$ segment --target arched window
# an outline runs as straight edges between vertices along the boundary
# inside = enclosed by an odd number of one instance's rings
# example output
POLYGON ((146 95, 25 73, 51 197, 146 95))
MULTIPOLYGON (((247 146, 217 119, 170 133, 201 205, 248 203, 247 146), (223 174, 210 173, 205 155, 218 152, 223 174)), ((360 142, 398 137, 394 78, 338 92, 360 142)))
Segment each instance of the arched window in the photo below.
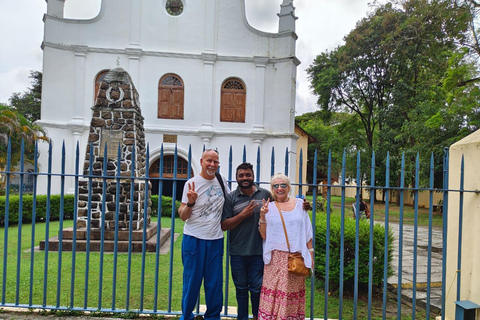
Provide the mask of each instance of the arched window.
POLYGON ((245 123, 245 114, 246 92, 245 85, 241 79, 235 78, 229 78, 223 82, 221 92, 220 120, 220 121, 225 122, 232 122, 245 123))
POLYGON ((178 75, 172 74, 166 74, 160 79, 158 87, 158 113, 157 117, 164 119, 184 119, 184 85, 182 79, 178 75))
POLYGON ((100 72, 99 72, 95 78, 94 98, 94 105, 97 98, 100 87, 101 82, 102 82, 105 76, 110 70, 104 70, 100 72))

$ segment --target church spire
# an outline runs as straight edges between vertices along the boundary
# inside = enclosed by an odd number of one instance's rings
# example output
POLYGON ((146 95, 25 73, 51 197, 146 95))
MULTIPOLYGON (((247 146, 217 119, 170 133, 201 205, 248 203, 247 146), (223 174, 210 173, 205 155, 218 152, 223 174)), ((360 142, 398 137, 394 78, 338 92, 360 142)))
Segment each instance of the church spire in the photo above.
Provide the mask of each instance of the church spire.
POLYGON ((295 32, 295 20, 298 19, 295 15, 295 8, 293 5, 293 0, 283 0, 281 7, 280 13, 276 15, 279 17, 279 33, 291 32, 295 32))
POLYGON ((65 0, 45 0, 47 3, 47 15, 63 18, 64 16, 64 10, 65 0))

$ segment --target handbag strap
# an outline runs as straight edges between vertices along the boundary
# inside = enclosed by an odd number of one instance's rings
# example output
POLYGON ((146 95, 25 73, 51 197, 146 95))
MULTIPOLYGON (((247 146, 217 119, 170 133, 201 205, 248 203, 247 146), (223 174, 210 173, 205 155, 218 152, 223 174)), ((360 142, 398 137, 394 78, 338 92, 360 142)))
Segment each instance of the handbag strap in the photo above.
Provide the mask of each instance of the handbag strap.
POLYGON ((275 204, 279 212, 281 218, 284 231, 287 244, 288 250, 290 253, 290 247, 287 232, 284 220, 281 209, 280 208, 277 201, 275 201, 275 204))

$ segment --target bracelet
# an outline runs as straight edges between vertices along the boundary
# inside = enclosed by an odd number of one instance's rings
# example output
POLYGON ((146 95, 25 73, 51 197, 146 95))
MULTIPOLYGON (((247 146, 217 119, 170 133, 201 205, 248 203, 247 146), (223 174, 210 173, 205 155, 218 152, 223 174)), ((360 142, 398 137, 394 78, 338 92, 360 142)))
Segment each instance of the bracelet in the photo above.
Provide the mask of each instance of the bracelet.
POLYGON ((195 204, 195 202, 191 203, 187 203, 186 206, 192 208, 195 204))
POLYGON ((311 252, 314 252, 314 248, 309 248, 307 249, 311 252))
POLYGON ((262 224, 266 224, 266 220, 259 220, 259 223, 262 224))

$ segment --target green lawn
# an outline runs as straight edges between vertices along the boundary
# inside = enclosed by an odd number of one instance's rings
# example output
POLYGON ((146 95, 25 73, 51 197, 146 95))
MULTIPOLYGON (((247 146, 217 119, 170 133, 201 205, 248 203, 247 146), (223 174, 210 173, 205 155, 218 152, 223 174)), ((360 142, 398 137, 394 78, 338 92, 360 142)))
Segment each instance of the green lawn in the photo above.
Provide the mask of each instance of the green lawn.
MULTIPOLYGON (((404 205, 403 210, 403 220, 404 224, 413 225, 415 221, 415 210, 413 206, 409 205, 404 205)), ((381 202, 376 202, 373 208, 374 221, 385 221, 385 204, 381 202)), ((388 212, 389 218, 389 222, 399 223, 400 219, 400 207, 394 203, 390 203, 388 212)), ((418 208, 418 225, 426 227, 429 225, 429 209, 423 208, 418 208)), ((341 196, 331 196, 331 207, 334 213, 341 213, 341 196)), ((432 226, 435 227, 441 228, 443 224, 442 214, 438 212, 434 212, 432 215, 432 226)), ((352 205, 356 200, 353 198, 345 198, 345 213, 347 217, 352 217, 352 205)), ((311 202, 313 201, 312 196, 307 196, 307 199, 311 202)), ((366 200, 370 208, 370 203, 368 199, 366 200)))
MULTIPOLYGON (((75 266, 73 306, 78 307, 127 309, 127 294, 128 254, 118 254, 115 288, 113 286, 114 255, 108 252, 103 255, 103 271, 101 297, 99 302, 100 272, 100 263, 101 255, 97 252, 91 252, 89 258, 88 277, 86 282, 87 258, 86 253, 77 251, 75 266), (112 296, 115 289, 115 297, 112 296)), ((158 287, 157 310, 169 310, 168 300, 169 296, 169 262, 170 254, 160 256, 158 285, 155 281, 155 254, 150 253, 145 256, 145 270, 143 300, 141 298, 141 284, 142 254, 133 254, 131 258, 131 269, 130 294, 128 304, 128 310, 154 310, 154 289, 158 287)), ((17 274, 17 262, 18 226, 8 227, 8 237, 6 291, 4 298, 6 303, 15 303, 18 295, 18 304, 29 304, 31 248, 31 238, 32 224, 22 225, 20 262, 17 274), (15 283, 19 276, 19 288, 15 283)), ((41 251, 34 251, 32 305, 43 305, 45 298, 45 305, 57 306, 57 281, 59 256, 58 252, 49 252, 47 274, 44 273, 45 252, 41 251)), ((182 283, 181 236, 175 242, 173 254, 171 311, 180 311, 180 304, 182 283)), ((71 284, 72 256, 71 252, 63 252, 61 262, 61 273, 58 306, 69 307, 71 299, 71 284)), ((323 318, 325 297, 323 288, 317 282, 314 300, 314 317, 323 318)), ((339 301, 338 292, 329 293, 328 306, 328 318, 338 318, 339 301)), ((353 317, 353 297, 347 293, 343 301, 343 316, 348 319, 353 317)), ((367 319, 367 294, 360 294, 357 312, 359 319, 367 319)), ((5 229, 0 227, 0 247, 2 251, 0 258, 0 284, 4 282, 3 275, 4 258, 3 254, 5 229)), ((45 238, 46 223, 37 223, 35 233, 35 247, 45 238)), ((382 307, 381 294, 373 299, 373 319, 381 318, 382 307)), ((230 279, 229 286, 229 306, 236 306, 234 285, 230 279)), ((59 221, 49 223, 50 236, 57 235, 59 228, 59 221)), ((175 219, 175 233, 182 233, 183 222, 179 219, 175 219)), ((307 278, 307 315, 310 309, 310 280, 307 278)), ((162 226, 170 227, 172 221, 168 218, 162 218, 162 226)), ((396 311, 396 301, 389 301, 389 308, 396 311)), ((407 307, 402 319, 409 319, 410 312, 407 307)), ((73 221, 65 221, 64 227, 72 226, 73 221)), ((396 313, 391 313, 388 318, 392 319, 396 318, 396 313)), ((203 289, 200 300, 204 305, 203 289)))

